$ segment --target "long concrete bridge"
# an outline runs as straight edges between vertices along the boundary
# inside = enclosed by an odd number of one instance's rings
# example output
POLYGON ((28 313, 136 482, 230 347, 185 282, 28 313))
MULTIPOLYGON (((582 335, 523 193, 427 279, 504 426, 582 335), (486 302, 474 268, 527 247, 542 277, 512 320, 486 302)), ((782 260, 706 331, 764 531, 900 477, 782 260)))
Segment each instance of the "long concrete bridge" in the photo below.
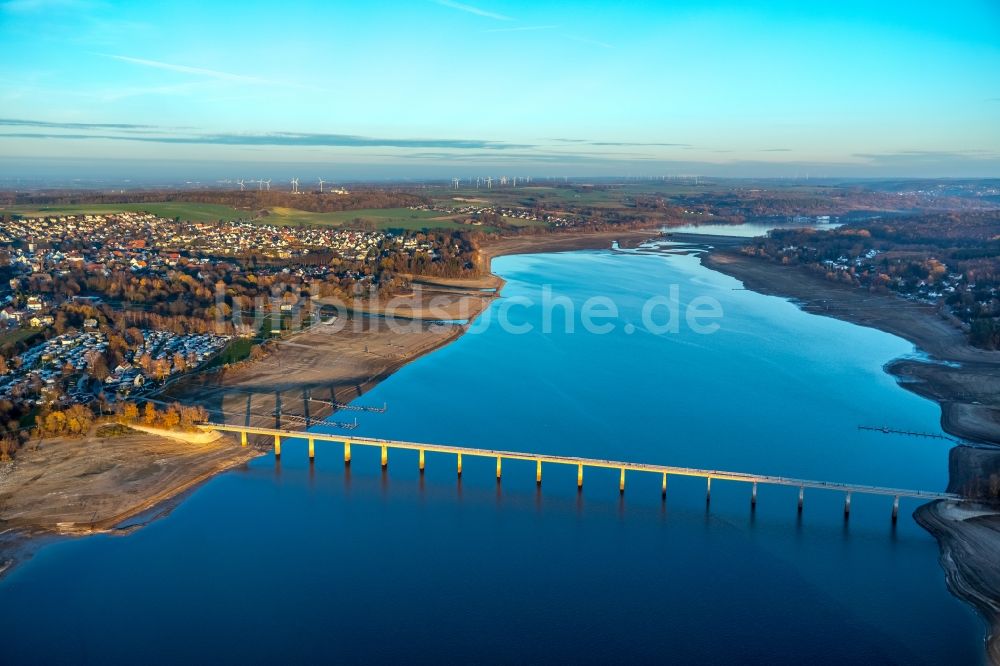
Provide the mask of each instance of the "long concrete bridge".
POLYGON ((712 480, 742 482, 751 485, 750 506, 756 507, 758 485, 788 486, 798 488, 798 511, 803 509, 805 488, 844 492, 844 516, 850 515, 852 493, 893 497, 891 516, 893 523, 898 519, 899 500, 904 497, 924 500, 947 499, 961 499, 957 494, 803 479, 747 473, 553 455, 369 438, 247 426, 212 423, 199 424, 203 430, 239 433, 243 447, 248 445, 248 436, 255 435, 273 438, 274 454, 280 460, 282 439, 307 439, 310 462, 315 459, 315 442, 331 442, 342 444, 345 464, 351 462, 351 446, 373 447, 381 449, 381 466, 387 468, 390 449, 418 451, 418 469, 423 472, 425 465, 425 452, 455 454, 457 474, 462 475, 463 456, 496 459, 496 479, 501 480, 503 460, 520 460, 536 462, 536 482, 541 485, 543 464, 552 464, 577 467, 577 487, 582 490, 585 468, 601 468, 619 470, 619 491, 625 493, 626 472, 654 474, 662 476, 662 495, 666 497, 668 476, 700 477, 706 479, 706 501, 710 501, 712 480))

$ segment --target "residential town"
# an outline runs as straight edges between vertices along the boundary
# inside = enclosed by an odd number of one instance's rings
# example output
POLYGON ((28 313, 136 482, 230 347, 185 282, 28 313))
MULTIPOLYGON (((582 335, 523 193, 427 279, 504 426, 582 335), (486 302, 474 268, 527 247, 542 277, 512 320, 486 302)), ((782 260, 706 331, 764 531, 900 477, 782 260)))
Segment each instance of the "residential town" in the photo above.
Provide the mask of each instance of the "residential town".
POLYGON ((5 374, 0 377, 0 400, 25 399, 37 405, 49 403, 63 405, 75 403, 86 404, 98 398, 110 402, 141 394, 143 390, 159 384, 171 376, 197 368, 227 345, 232 337, 207 334, 176 335, 167 331, 141 330, 142 340, 136 348, 127 350, 123 359, 112 368, 107 365, 108 338, 101 332, 92 330, 87 332, 66 333, 37 344, 21 354, 14 357, 5 374))
POLYGON ((467 203, 459 206, 431 205, 415 205, 407 207, 413 210, 422 210, 438 212, 463 218, 470 224, 474 226, 481 226, 492 223, 504 218, 509 222, 524 224, 533 223, 544 224, 554 227, 562 227, 569 226, 579 221, 574 218, 550 213, 546 213, 532 209, 507 207, 489 204, 481 204, 467 203))
POLYGON ((396 273, 432 272, 460 274, 470 269, 472 248, 462 235, 309 227, 288 227, 245 221, 209 223, 174 220, 143 212, 0 218, 0 404, 33 406, 115 401, 142 393, 176 375, 202 367, 239 337, 249 340, 226 358, 234 362, 250 353, 253 344, 315 315, 312 296, 338 296, 346 300, 361 293, 367 298, 390 294, 406 283, 396 273))
POLYGON ((968 332, 973 343, 989 349, 1000 347, 1000 266, 985 245, 994 242, 993 231, 971 212, 958 222, 948 217, 925 216, 907 227, 889 220, 870 220, 862 227, 854 225, 828 231, 805 229, 773 230, 765 237, 754 239, 743 248, 745 254, 764 257, 784 265, 803 265, 824 274, 827 279, 875 291, 890 291, 906 299, 933 305, 968 332))

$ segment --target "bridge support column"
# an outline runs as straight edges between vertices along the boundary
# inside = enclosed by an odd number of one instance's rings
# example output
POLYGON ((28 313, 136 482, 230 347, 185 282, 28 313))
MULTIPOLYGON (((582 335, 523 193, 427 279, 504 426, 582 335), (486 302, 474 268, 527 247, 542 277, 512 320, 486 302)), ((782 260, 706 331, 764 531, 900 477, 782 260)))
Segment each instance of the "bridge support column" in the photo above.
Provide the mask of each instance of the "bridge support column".
POLYGON ((893 524, 897 523, 898 518, 899 504, 899 497, 897 494, 894 498, 892 509, 891 519, 893 524))
POLYGON ((496 475, 498 482, 501 478, 501 458, 499 455, 496 460, 496 475))
POLYGON ((381 465, 383 469, 387 467, 388 461, 388 451, 386 445, 382 445, 381 450, 381 465))
POLYGON ((540 485, 542 480, 542 463, 540 459, 536 461, 536 484, 540 485))
POLYGON ((620 471, 620 479, 619 486, 620 494, 623 494, 625 489, 625 468, 623 467, 620 471))
POLYGON ((462 474, 462 454, 458 452, 457 457, 457 474, 460 478, 462 474))
POLYGON ((800 486, 798 500, 798 511, 800 514, 803 510, 804 498, 804 487, 800 486))
POLYGON ((419 449, 419 460, 418 464, 420 472, 423 472, 425 468, 425 453, 424 449, 419 449))
POLYGON ((667 474, 668 473, 664 472, 662 478, 662 487, 661 494, 662 498, 666 499, 667 487, 667 474))
POLYGON ((248 445, 248 439, 246 431, 242 431, 241 434, 241 446, 243 447, 247 447, 248 445))
POLYGON ((280 458, 281 452, 281 440, 279 435, 274 435, 274 454, 276 458, 280 458))
POLYGON ((851 506, 851 491, 847 491, 845 496, 844 513, 845 519, 849 517, 851 506))
POLYGON ((757 483, 755 480, 752 485, 751 504, 752 508, 755 508, 757 503, 757 483))
POLYGON ((315 442, 313 438, 308 438, 308 453, 310 461, 314 461, 315 457, 315 442))
POLYGON ((711 493, 711 485, 712 477, 707 477, 706 490, 706 503, 710 503, 711 493))
POLYGON ((583 481, 583 465, 578 463, 578 470, 577 481, 578 489, 582 489, 583 481))
POLYGON ((345 464, 349 464, 351 461, 351 446, 350 441, 344 441, 344 458, 345 464))

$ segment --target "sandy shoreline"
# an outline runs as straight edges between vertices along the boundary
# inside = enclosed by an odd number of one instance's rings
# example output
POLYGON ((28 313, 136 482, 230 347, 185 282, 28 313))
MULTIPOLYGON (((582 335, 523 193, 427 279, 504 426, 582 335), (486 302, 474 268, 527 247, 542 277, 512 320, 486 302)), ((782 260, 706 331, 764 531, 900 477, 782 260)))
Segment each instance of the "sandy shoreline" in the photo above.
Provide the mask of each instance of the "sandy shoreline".
POLYGON ((492 272, 492 259, 501 256, 520 254, 529 254, 598 249, 609 249, 612 242, 618 241, 623 247, 633 246, 644 241, 660 235, 659 227, 650 229, 590 232, 570 232, 555 234, 518 236, 491 241, 480 248, 478 262, 488 272, 492 272))
POLYGON ((178 497, 218 474, 246 463, 260 453, 254 449, 242 449, 231 439, 224 437, 191 441, 187 438, 165 437, 154 429, 113 437, 58 438, 31 442, 0 476, 0 567, 7 572, 13 564, 31 555, 34 538, 45 536, 80 536, 98 533, 116 533, 121 524, 178 497))
POLYGON ((301 430, 322 420, 349 422, 354 419, 348 412, 338 414, 333 403, 348 403, 363 395, 403 366, 457 339, 498 296, 502 281, 490 276, 478 279, 429 278, 419 290, 364 309, 367 316, 355 316, 316 326, 277 342, 272 353, 266 359, 213 373, 186 378, 169 387, 158 399, 200 404, 209 410, 213 419, 229 423, 301 430), (442 319, 452 319, 466 323, 436 323, 442 319), (484 288, 497 289, 489 292, 477 291, 484 288))
POLYGON ((945 573, 949 590, 957 597, 973 606, 988 622, 989 631, 986 640, 986 652, 991 664, 1000 664, 1000 567, 997 554, 1000 541, 1000 518, 994 506, 959 503, 949 500, 940 500, 920 507, 914 513, 915 520, 938 539, 940 551, 940 563, 945 573))

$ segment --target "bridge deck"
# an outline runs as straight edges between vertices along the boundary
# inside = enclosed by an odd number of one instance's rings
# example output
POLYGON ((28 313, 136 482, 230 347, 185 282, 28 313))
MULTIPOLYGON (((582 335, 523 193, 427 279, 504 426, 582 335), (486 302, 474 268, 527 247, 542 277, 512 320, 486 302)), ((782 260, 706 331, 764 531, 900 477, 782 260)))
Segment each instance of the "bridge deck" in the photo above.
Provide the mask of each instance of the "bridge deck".
POLYGON ((620 470, 774 485, 930 500, 937 499, 961 499, 958 495, 949 493, 802 479, 788 477, 629 462, 567 456, 444 445, 287 430, 212 423, 207 423, 199 425, 202 429, 282 438, 310 439, 316 441, 327 441, 353 445, 443 453, 495 459, 522 460, 540 463, 568 465, 585 468, 606 468, 620 470))

